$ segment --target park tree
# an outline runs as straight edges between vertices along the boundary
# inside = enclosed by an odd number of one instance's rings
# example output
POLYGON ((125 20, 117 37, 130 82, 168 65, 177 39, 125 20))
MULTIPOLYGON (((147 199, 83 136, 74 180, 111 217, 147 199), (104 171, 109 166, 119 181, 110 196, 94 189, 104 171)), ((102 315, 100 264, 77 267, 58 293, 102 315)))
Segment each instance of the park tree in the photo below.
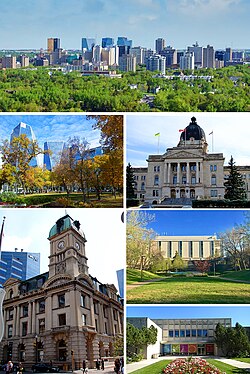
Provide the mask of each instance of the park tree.
POLYGON ((16 167, 12 169, 17 184, 23 188, 24 193, 26 192, 27 184, 27 178, 29 170, 32 168, 31 164, 35 157, 39 155, 43 154, 48 151, 44 151, 39 147, 37 142, 29 139, 25 134, 22 134, 18 137, 14 137, 11 141, 5 140, 0 147, 0 151, 2 155, 2 160, 4 169, 8 165, 16 167))
POLYGON ((126 328, 126 339, 127 357, 132 358, 134 353, 138 355, 141 351, 143 347, 150 345, 155 344, 157 340, 157 335, 158 333, 157 328, 155 328, 152 324, 149 328, 145 326, 141 327, 143 328, 138 328, 136 327, 132 324, 128 322, 126 328))
POLYGON ((233 264, 235 270, 246 270, 246 263, 249 256, 250 240, 250 235, 248 230, 243 226, 235 226, 233 229, 225 231, 225 232, 220 234, 221 243, 223 252, 229 257, 233 264))
POLYGON ((206 260, 197 260, 193 261, 193 263, 195 267, 196 271, 198 271, 202 273, 203 274, 208 272, 210 268, 211 264, 210 265, 210 261, 206 260))
POLYGON ((176 252, 173 258, 172 263, 172 267, 175 271, 182 270, 186 269, 187 265, 185 261, 182 258, 177 251, 176 252))
POLYGON ((229 174, 225 183, 224 182, 225 188, 225 193, 224 198, 230 200, 245 200, 246 198, 246 194, 245 190, 244 183, 242 176, 238 171, 232 156, 231 157, 229 163, 229 174))
POLYGON ((148 228, 148 224, 154 220, 154 215, 141 211, 129 211, 127 214, 127 250, 127 263, 128 267, 133 268, 139 268, 144 269, 149 266, 152 255, 152 242, 155 235, 154 231, 152 229, 148 228))
POLYGON ((250 353, 250 344, 248 336, 245 329, 238 323, 236 323, 235 327, 225 327, 219 323, 216 327, 215 332, 215 342, 220 349, 226 357, 247 357, 250 353))
POLYGON ((55 165, 52 172, 51 173, 51 180, 55 185, 59 187, 63 187, 67 194, 68 199, 69 197, 70 191, 72 190, 75 182, 75 177, 73 169, 75 164, 75 161, 73 156, 69 149, 64 149, 61 156, 59 163, 55 165))

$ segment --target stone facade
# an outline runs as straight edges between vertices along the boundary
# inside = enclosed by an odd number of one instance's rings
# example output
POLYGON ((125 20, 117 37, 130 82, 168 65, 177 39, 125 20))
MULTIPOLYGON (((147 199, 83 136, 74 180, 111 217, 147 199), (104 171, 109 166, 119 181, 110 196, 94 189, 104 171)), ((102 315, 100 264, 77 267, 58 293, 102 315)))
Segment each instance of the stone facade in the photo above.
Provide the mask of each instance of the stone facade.
POLYGON ((85 249, 86 239, 78 221, 74 221, 70 216, 66 215, 58 220, 49 233, 50 248, 49 265, 49 272, 40 275, 25 281, 19 281, 11 278, 5 282, 4 286, 6 293, 4 304, 4 335, 0 347, 0 358, 5 362, 10 358, 15 362, 22 361, 25 368, 29 367, 36 362, 51 362, 65 370, 81 368, 83 359, 87 361, 89 367, 93 367, 96 359, 112 357, 114 353, 114 345, 115 339, 123 336, 123 307, 114 285, 103 284, 89 274, 85 249))
MULTIPOLYGON (((196 123, 196 119, 193 117, 190 124, 183 130, 180 130, 181 134, 179 143, 176 147, 168 148, 163 155, 149 155, 147 161, 149 167, 133 168, 135 180, 135 192, 139 200, 152 204, 171 205, 175 201, 183 201, 182 205, 189 204, 192 199, 207 199, 218 200, 224 198, 225 190, 224 184, 226 175, 228 174, 228 167, 224 165, 224 158, 223 153, 209 153, 207 149, 208 147, 203 129, 196 123)), ((243 174, 246 186, 247 198, 250 199, 250 166, 239 167, 239 172, 243 174)))

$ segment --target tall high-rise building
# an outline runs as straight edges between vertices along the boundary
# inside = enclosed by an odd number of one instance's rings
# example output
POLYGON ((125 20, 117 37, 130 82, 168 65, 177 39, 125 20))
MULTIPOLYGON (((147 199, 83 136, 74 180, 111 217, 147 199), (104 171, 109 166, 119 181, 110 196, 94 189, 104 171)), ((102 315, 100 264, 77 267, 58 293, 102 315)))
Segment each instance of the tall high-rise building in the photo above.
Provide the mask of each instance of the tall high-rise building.
POLYGON ((47 49, 48 53, 50 53, 54 52, 58 49, 60 49, 60 39, 58 38, 48 38, 47 41, 47 49))
POLYGON ((126 37, 118 37, 117 41, 117 45, 120 46, 126 46, 130 48, 132 48, 132 40, 128 40, 128 38, 126 37))
POLYGON ((138 64, 142 64, 144 63, 145 55, 146 48, 138 46, 139 47, 135 47, 131 48, 130 52, 131 54, 132 55, 136 57, 136 63, 138 64))
POLYGON ((187 51, 189 52, 193 52, 194 54, 194 63, 195 67, 200 68, 202 67, 203 61, 203 47, 199 46, 197 41, 196 43, 191 46, 188 46, 187 51))
POLYGON ((136 57, 132 56, 134 55, 127 54, 123 54, 120 58, 119 56, 119 69, 122 71, 126 71, 124 72, 131 71, 136 72, 136 57))
POLYGON ((163 56, 156 54, 155 54, 147 58, 146 59, 146 69, 152 71, 158 71, 162 74, 164 75, 166 71, 166 58, 163 56))
POLYGON ((168 46, 162 50, 161 51, 159 54, 162 56, 164 56, 166 59, 166 67, 170 67, 177 64, 177 50, 170 46, 168 46))
POLYGON ((203 67, 208 68, 214 68, 215 66, 215 52, 213 46, 207 45, 207 47, 205 48, 203 48, 203 67))
POLYGON ((44 144, 44 151, 49 151, 44 154, 43 164, 45 165, 46 169, 51 171, 56 164, 60 162, 62 151, 63 153, 64 143, 63 141, 54 142, 56 141, 46 141, 44 144))
POLYGON ((226 48, 225 53, 225 62, 230 61, 232 61, 232 48, 228 47, 230 48, 226 48))
POLYGON ((93 47, 95 46, 96 42, 94 38, 82 38, 82 51, 87 52, 91 52, 93 47))
POLYGON ((114 46, 114 39, 110 37, 105 37, 103 38, 102 39, 102 48, 110 47, 114 46))
POLYGON ((159 39, 156 39, 155 44, 155 49, 157 54, 158 54, 165 48, 166 44, 166 43, 165 39, 161 38, 157 38, 159 39))
MULTIPOLYGON (((18 137, 22 135, 26 135, 27 138, 31 141, 35 142, 36 140, 36 138, 33 130, 31 126, 22 122, 20 122, 13 130, 11 134, 10 141, 11 143, 13 140, 13 139, 18 137)), ((39 155, 38 155, 31 160, 29 165, 33 167, 41 166, 40 158, 39 155)))
POLYGON ((2 59, 2 68, 10 68, 15 69, 16 67, 16 56, 6 55, 8 56, 3 56, 2 59))
POLYGON ((188 69, 189 70, 193 70, 194 68, 194 52, 186 52, 183 57, 182 55, 180 58, 180 69, 184 70, 188 69))
POLYGON ((15 251, 1 251, 0 268, 0 287, 4 284, 6 280, 10 278, 14 278, 20 280, 25 280, 34 276, 40 274, 40 253, 26 252, 22 250, 18 252, 16 248, 15 251))

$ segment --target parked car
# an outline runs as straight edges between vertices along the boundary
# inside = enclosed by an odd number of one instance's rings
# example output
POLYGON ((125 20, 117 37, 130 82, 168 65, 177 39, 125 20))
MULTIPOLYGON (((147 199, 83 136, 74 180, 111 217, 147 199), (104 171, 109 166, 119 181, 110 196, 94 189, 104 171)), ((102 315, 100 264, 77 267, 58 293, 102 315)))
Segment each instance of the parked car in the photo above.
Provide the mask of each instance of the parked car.
POLYGON ((47 372, 56 373, 60 371, 59 367, 53 366, 49 364, 45 363, 39 363, 32 365, 32 368, 31 368, 34 373, 36 372, 49 373, 47 372))

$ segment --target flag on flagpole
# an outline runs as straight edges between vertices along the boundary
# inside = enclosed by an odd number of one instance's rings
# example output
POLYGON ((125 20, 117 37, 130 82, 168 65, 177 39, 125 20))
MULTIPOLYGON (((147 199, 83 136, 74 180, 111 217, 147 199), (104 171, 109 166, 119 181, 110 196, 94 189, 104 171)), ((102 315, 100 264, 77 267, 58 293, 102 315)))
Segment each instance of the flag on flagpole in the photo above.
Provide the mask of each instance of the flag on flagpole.
POLYGON ((209 135, 213 134, 213 131, 209 133, 209 135))
POLYGON ((158 133, 156 133, 155 136, 160 136, 160 132, 158 133))
POLYGON ((186 128, 184 129, 179 129, 179 132, 186 132, 186 128))

